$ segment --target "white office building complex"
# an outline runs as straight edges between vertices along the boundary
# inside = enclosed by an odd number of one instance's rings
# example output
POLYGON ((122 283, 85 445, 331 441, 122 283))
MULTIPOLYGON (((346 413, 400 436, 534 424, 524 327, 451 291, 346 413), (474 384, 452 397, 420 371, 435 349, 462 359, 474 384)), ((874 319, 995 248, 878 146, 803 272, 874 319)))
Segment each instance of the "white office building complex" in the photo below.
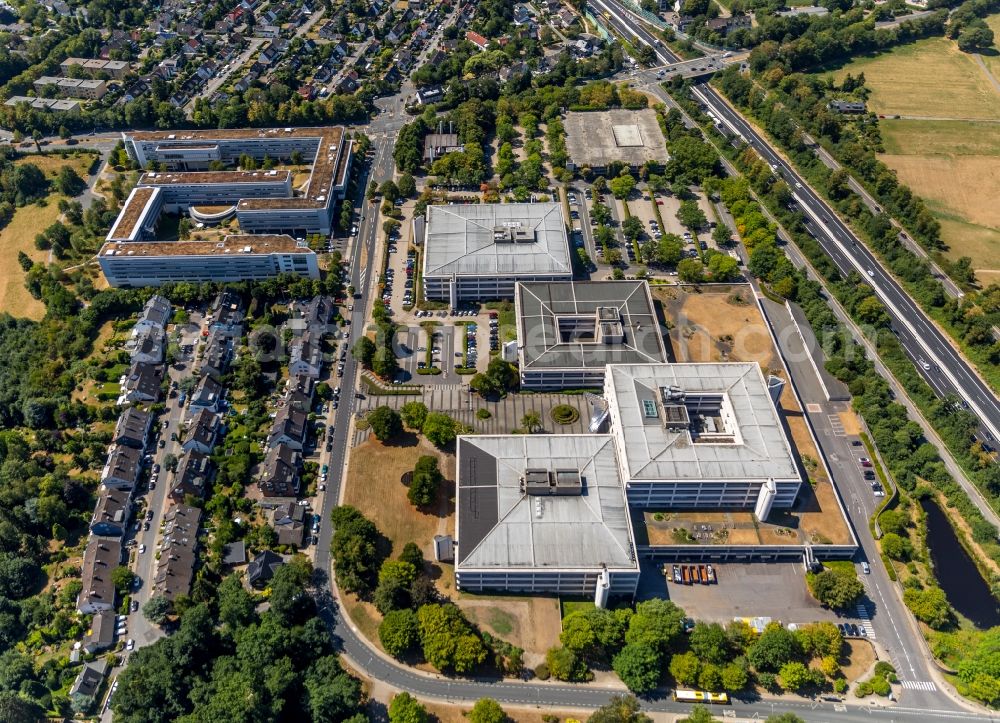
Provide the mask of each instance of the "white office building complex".
POLYGON ((227 237, 221 242, 195 241, 129 243, 106 243, 100 252, 99 263, 108 283, 114 287, 156 286, 170 282, 232 282, 244 280, 261 280, 285 273, 291 273, 311 278, 319 278, 317 255, 304 243, 285 235, 237 235, 227 237))
POLYGON ((457 587, 465 591, 502 590, 533 593, 544 592, 572 595, 592 594, 602 573, 609 579, 611 594, 633 596, 640 575, 631 524, 613 441, 608 435, 502 435, 498 436, 461 436, 457 444, 456 561, 455 570, 457 587))
POLYGON ((616 441, 620 470, 631 506, 665 509, 692 508, 706 509, 731 508, 754 509, 767 482, 775 483, 770 505, 777 509, 792 507, 802 482, 793 450, 758 363, 689 363, 685 364, 638 364, 609 366, 605 380, 605 395, 610 413, 611 433, 616 441))
POLYGON ((517 284, 515 296, 519 365, 522 389, 537 390, 603 388, 607 364, 624 363, 665 363, 668 358, 648 284, 644 281, 525 282, 517 284))
POLYGON ((454 309, 463 302, 496 299, 514 299, 514 285, 520 281, 572 281, 572 265, 565 221, 560 203, 513 203, 509 204, 471 204, 428 207, 423 256, 423 287, 426 300, 448 301, 454 309))
POLYGON ((231 206, 244 233, 285 233, 298 237, 310 234, 328 234, 332 232, 335 201, 344 198, 351 160, 351 145, 342 126, 313 128, 200 130, 196 131, 158 131, 123 133, 123 141, 128 155, 144 169, 154 162, 171 173, 151 172, 143 175, 138 184, 169 190, 167 194, 169 207, 185 210, 195 205, 231 206), (233 169, 244 154, 259 161, 289 162, 295 153, 312 166, 310 176, 303 194, 294 196, 288 172, 267 172, 211 171, 213 163, 233 169))

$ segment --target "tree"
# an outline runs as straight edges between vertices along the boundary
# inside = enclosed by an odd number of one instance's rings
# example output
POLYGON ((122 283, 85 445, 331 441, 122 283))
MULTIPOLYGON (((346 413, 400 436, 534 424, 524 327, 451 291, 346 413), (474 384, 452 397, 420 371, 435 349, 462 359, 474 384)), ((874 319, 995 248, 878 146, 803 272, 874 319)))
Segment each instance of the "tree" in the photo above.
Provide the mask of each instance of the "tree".
POLYGON ((635 614, 631 617, 625 639, 627 644, 646 644, 665 654, 677 639, 682 635, 684 615, 684 611, 671 601, 658 598, 637 603, 635 614))
POLYGON ((440 448, 444 447, 454 442, 458 431, 458 423, 453 418, 446 414, 439 412, 428 412, 422 428, 423 435, 436 446, 440 448))
POLYGON ((726 662, 729 658, 729 640, 723 627, 717 623, 697 623, 689 635, 689 643, 692 650, 700 659, 708 662, 720 664, 726 662))
POLYGON ((883 552, 891 559, 899 561, 906 561, 911 557, 913 550, 912 544, 908 538, 905 538, 895 533, 886 533, 880 540, 883 552))
POLYGON ((988 48, 993 45, 994 39, 994 33, 983 21, 977 21, 966 26, 961 32, 957 40, 957 45, 962 52, 972 53, 982 49, 988 48))
POLYGON ((378 628, 379 639, 386 652, 397 658, 402 656, 415 648, 419 642, 419 633, 416 613, 411 609, 399 609, 388 612, 384 617, 378 628))
POLYGON ((438 491, 443 480, 443 476, 439 470, 437 457, 429 455, 422 455, 417 461, 414 469, 407 496, 410 502, 418 507, 430 505, 436 499, 438 491))
POLYGON ((365 367, 370 369, 376 352, 376 346, 374 342, 367 337, 363 336, 356 341, 352 350, 352 354, 355 359, 365 367))
POLYGON ((120 596, 126 595, 131 589, 137 577, 128 567, 119 565, 112 570, 111 575, 112 582, 116 590, 120 596))
POLYGON ((380 441, 384 442, 398 437, 403 431, 401 417, 397 411, 387 406, 383 405, 373 410, 367 415, 366 419, 373 434, 380 441))
POLYGON ((352 506, 339 506, 332 511, 331 518, 334 530, 331 542, 331 554, 334 560, 337 582, 340 587, 350 592, 368 592, 374 585, 376 572, 384 555, 380 555, 379 547, 380 537, 377 527, 352 506))
POLYGON ((739 691, 745 688, 748 682, 749 678, 748 672, 745 666, 735 662, 724 666, 721 672, 721 677, 722 687, 726 690, 732 692, 739 691))
POLYGON ((853 571, 844 573, 830 569, 825 569, 819 573, 806 577, 813 596, 822 604, 834 609, 843 609, 848 607, 856 601, 862 594, 864 590, 861 582, 853 571))
POLYGON ((642 694, 653 690, 659 682, 661 669, 659 651, 647 645, 626 645, 613 659, 612 666, 615 672, 630 691, 642 694))
POLYGON ((806 723, 803 719, 794 714, 787 712, 769 716, 765 721, 765 723, 806 723))
POLYGON ((953 622, 953 612, 942 589, 934 584, 921 590, 907 588, 904 592, 904 602, 917 619, 936 629, 942 628, 953 622))
POLYGON ((805 654, 809 657, 822 657, 826 656, 839 657, 843 643, 843 635, 836 625, 830 622, 818 622, 799 626, 795 634, 805 654))
POLYGON ((797 661, 791 661, 781 666, 779 673, 779 677, 782 685, 785 689, 797 692, 809 685, 813 682, 812 675, 808 667, 801 662, 797 661))
POLYGON ((672 656, 669 666, 669 672, 678 685, 687 686, 691 686, 696 684, 700 670, 701 664, 697 656, 691 651, 681 654, 676 654, 672 656))
POLYGON ((680 280, 689 283, 700 283, 704 278, 704 267, 701 261, 696 258, 685 258, 677 263, 677 270, 680 280))
POLYGON ((2 691, 0 695, 0 719, 8 723, 34 723, 45 718, 45 710, 35 702, 24 696, 12 691, 2 691))
POLYGON ((384 199, 394 203, 400 196, 400 190, 393 181, 388 180, 380 185, 380 192, 384 199))
POLYGON ((594 607, 570 613, 564 618, 560 641, 564 646, 583 658, 596 661, 607 659, 622 647, 626 628, 632 612, 628 610, 613 611, 594 607))
POLYGON ((405 198, 409 198, 415 195, 416 191, 416 186, 415 181, 412 175, 407 173, 401 175, 397 185, 400 196, 405 198))
POLYGON ((558 680, 573 682, 581 682, 589 680, 592 676, 584 661, 567 647, 557 646, 549 650, 546 654, 546 663, 552 676, 558 680))
POLYGON ((732 237, 729 229, 727 225, 723 223, 719 223, 713 230, 712 237, 716 244, 721 247, 724 247, 728 245, 732 242, 732 237))
POLYGON ((408 428, 416 430, 421 430, 428 413, 428 408, 424 403, 416 401, 412 401, 404 404, 399 410, 403 422, 408 428))
POLYGON ((384 615, 392 611, 409 607, 411 603, 410 590, 417 576, 417 571, 411 563, 398 560, 386 560, 379 569, 378 578, 378 584, 373 595, 373 602, 377 609, 384 615))
POLYGON ((159 595, 150 598, 142 607, 143 615, 151 622, 157 625, 161 625, 165 622, 171 613, 173 607, 171 601, 165 597, 159 595))
POLYGON ((707 225, 707 220, 703 212, 696 201, 692 200, 685 200, 680 203, 676 216, 680 223, 693 232, 707 225))
POLYGON ((488 698, 483 698, 476 702, 472 709, 467 716, 471 723, 505 723, 509 720, 507 714, 499 704, 495 700, 488 698))
POLYGON ((635 179, 626 171, 619 176, 613 179, 609 183, 609 187, 613 195, 616 199, 623 200, 627 199, 633 191, 635 186, 635 179))
POLYGON ((58 191, 66 196, 71 197, 78 195, 86 188, 86 183, 77 173, 72 167, 67 165, 61 167, 55 180, 55 186, 58 191))
POLYGON ((533 410, 529 410, 522 416, 521 423, 522 428, 529 433, 533 433, 540 430, 542 426, 542 422, 541 417, 537 411, 533 410))
POLYGON ((793 633, 777 623, 770 623, 749 650, 747 656, 751 664, 757 669, 763 671, 778 672, 783 665, 800 657, 802 653, 801 646, 793 633))
POLYGON ((716 723, 717 720, 704 705, 697 704, 693 706, 688 718, 678 719, 677 723, 716 723))
POLYGON ((429 604, 421 607, 417 612, 421 642, 424 658, 439 671, 453 670, 458 673, 469 673, 486 660, 487 651, 481 639, 456 606, 452 604, 429 604))
POLYGON ((650 723, 650 718, 641 712, 638 699, 631 695, 623 695, 619 694, 612 697, 608 703, 595 711, 586 723, 650 723))
POLYGON ((516 385, 517 375, 512 365, 498 356, 491 360, 485 372, 474 375, 470 382, 470 387, 484 397, 501 397, 516 385))
POLYGON ((389 723, 427 723, 430 719, 426 709, 418 700, 406 692, 402 692, 394 696, 389 706, 388 715, 389 723))
POLYGON ((712 281, 721 282, 731 281, 737 278, 739 274, 739 265, 737 260, 727 254, 721 253, 716 253, 711 255, 708 261, 708 268, 711 275, 712 281))
POLYGON ((395 376, 399 368, 398 362, 394 350, 388 345, 377 347, 373 358, 371 368, 374 373, 383 379, 389 380, 395 376))
POLYGON ((622 231, 625 237, 631 241, 635 241, 642 235, 644 228, 638 217, 634 216, 630 216, 622 222, 622 231))
POLYGON ((243 587, 240 577, 234 573, 224 578, 218 589, 218 599, 219 621, 234 631, 252 623, 256 619, 255 602, 252 595, 243 587))

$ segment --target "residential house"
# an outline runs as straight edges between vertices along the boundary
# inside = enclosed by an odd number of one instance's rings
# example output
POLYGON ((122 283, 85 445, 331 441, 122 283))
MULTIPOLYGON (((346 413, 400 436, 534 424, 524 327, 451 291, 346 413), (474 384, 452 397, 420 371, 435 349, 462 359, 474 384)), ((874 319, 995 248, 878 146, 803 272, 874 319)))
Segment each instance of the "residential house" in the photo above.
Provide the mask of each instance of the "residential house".
POLYGON ((318 36, 322 39, 332 41, 339 35, 334 22, 330 21, 323 24, 323 25, 318 31, 318 36))
POLYGON ((102 485, 99 490, 98 497, 90 527, 91 532, 95 535, 120 537, 126 532, 132 508, 131 489, 115 488, 102 485))
POLYGON ((117 404, 148 402, 155 402, 159 400, 163 378, 163 369, 159 365, 143 362, 134 362, 125 376, 121 384, 121 394, 118 400, 117 404))
POLYGON ((112 571, 120 565, 122 548, 120 539, 116 537, 107 537, 90 535, 84 554, 82 573, 82 588, 77 600, 77 609, 82 614, 93 614, 103 610, 110 610, 114 609, 115 589, 112 579, 112 571))
POLYGON ((126 350, 130 352, 131 361, 154 365, 162 363, 164 359, 165 349, 165 336, 161 329, 145 327, 136 327, 125 344, 126 350))
POLYGON ((398 43, 405 37, 408 30, 408 25, 404 22, 400 21, 394 25, 386 35, 386 40, 393 44, 398 43))
POLYGON ((297 451, 302 451, 308 437, 308 410, 302 410, 291 404, 285 404, 277 412, 268 437, 268 447, 273 448, 279 445, 286 445, 297 451))
POLYGON ((192 393, 189 405, 192 412, 205 409, 215 412, 220 411, 221 405, 225 390, 221 383, 211 376, 206 374, 201 377, 195 389, 192 393))
POLYGON ((404 71, 408 71, 412 65, 414 59, 413 54, 409 51, 405 49, 399 51, 396 57, 396 61, 400 69, 404 71))
POLYGON ((749 16, 741 14, 724 18, 715 18, 708 20, 705 24, 706 28, 719 34, 725 36, 736 29, 747 28, 751 27, 751 21, 749 16))
POLYGON ((489 46, 489 41, 482 35, 474 31, 468 31, 466 34, 466 39, 481 50, 485 50, 489 46))
POLYGON ((222 426, 222 421, 220 416, 207 409, 201 409, 187 421, 187 431, 181 448, 186 452, 192 452, 196 451, 206 455, 212 453, 222 426))
POLYGON ((232 543, 226 544, 223 549, 222 565, 229 566, 242 565, 246 563, 246 546, 244 540, 239 540, 232 543))
POLYGON ((563 8, 562 4, 560 0, 544 0, 543 5, 547 13, 551 15, 556 15, 563 8))
POLYGON ((299 467, 301 460, 299 453, 286 444, 279 444, 269 449, 261 466, 261 472, 258 482, 258 486, 263 497, 293 497, 297 495, 299 484, 299 467))
POLYGON ((277 534, 279 545, 293 545, 301 548, 307 527, 306 522, 306 507, 293 501, 289 502, 276 508, 272 515, 272 526, 277 534))
POLYGON ((109 648, 114 644, 116 625, 116 614, 114 610, 102 610, 93 615, 90 628, 82 646, 85 652, 93 654, 109 648))
POLYGON ((95 704, 97 695, 105 678, 108 663, 106 659, 101 658, 84 664, 69 691, 69 697, 72 709, 78 713, 85 713, 95 704))
MULTIPOLYGON (((428 87, 417 90, 415 96, 418 105, 424 105, 438 102, 444 97, 444 90, 439 86, 428 86, 428 87)), ((443 53, 439 52, 427 62, 434 65, 444 61, 445 57, 443 53)))
POLYGON ((190 495, 199 498, 203 498, 210 475, 210 457, 206 454, 196 450, 192 450, 181 457, 174 475, 169 495, 175 502, 183 502, 190 495))
POLYGON ((212 306, 210 330, 220 330, 232 337, 238 337, 242 335, 242 324, 244 317, 242 300, 239 295, 231 291, 223 291, 215 299, 212 306))
POLYGON ((101 482, 108 487, 129 490, 133 489, 138 483, 142 467, 142 450, 122 445, 115 445, 110 450, 101 475, 101 482))
POLYGON ((201 511, 197 508, 181 504, 174 504, 164 517, 164 528, 163 539, 153 581, 153 592, 172 600, 181 595, 188 595, 194 575, 194 568, 197 561, 196 550, 201 511))
POLYGON ((285 563, 284 559, 276 553, 270 550, 264 550, 255 557, 250 563, 248 567, 248 581, 250 585, 256 589, 264 589, 272 579, 277 569, 285 563))
POLYGON ((157 329, 162 332, 166 330, 167 325, 171 316, 172 308, 170 302, 163 296, 157 294, 150 297, 144 306, 133 328, 134 330, 147 328, 152 329, 157 329))
POLYGON ((290 375, 286 383, 286 403, 307 412, 310 411, 314 394, 316 379, 308 375, 290 375))
POLYGON ((674 12, 670 12, 665 14, 664 18, 668 25, 674 30, 678 32, 685 32, 694 20, 693 17, 674 12))
POLYGON ((233 343, 231 337, 221 330, 213 328, 209 333, 202 351, 201 362, 199 369, 201 374, 207 374, 219 379, 225 374, 231 361, 233 343))
POLYGON ((563 28, 569 28, 579 21, 577 15, 567 8, 562 8, 557 14, 558 21, 563 28))
POLYGON ((144 449, 147 443, 153 415, 136 407, 128 407, 122 412, 117 421, 112 440, 114 444, 123 445, 140 450, 144 449))
POLYGON ((833 100, 828 103, 827 108, 834 112, 842 114, 862 114, 866 112, 866 106, 864 102, 858 101, 833 100))
POLYGON ((522 3, 520 3, 514 6, 513 17, 513 22, 517 25, 522 25, 530 21, 532 16, 527 6, 522 3))
POLYGON ((278 26, 263 24, 265 25, 256 25, 254 29, 254 36, 262 38, 277 38, 280 34, 281 30, 278 26))
POLYGON ((293 339, 289 346, 289 362, 288 367, 290 375, 305 375, 316 377, 320 375, 323 364, 323 359, 320 335, 308 330, 303 336, 293 339))

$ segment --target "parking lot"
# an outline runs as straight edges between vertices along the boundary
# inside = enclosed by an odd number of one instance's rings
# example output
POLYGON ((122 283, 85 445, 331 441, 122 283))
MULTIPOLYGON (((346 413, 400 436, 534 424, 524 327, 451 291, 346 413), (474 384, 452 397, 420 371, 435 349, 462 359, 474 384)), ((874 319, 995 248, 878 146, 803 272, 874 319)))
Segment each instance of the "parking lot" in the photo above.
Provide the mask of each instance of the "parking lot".
MULTIPOLYGON (((672 579, 667 581, 661 570, 661 563, 643 563, 643 570, 639 594, 640 599, 666 596, 690 614, 694 613, 700 619, 725 623, 736 617, 769 617, 776 621, 799 624, 824 620, 837 622, 841 620, 834 611, 822 608, 809 592, 805 580, 805 572, 801 563, 775 563, 757 562, 749 564, 731 563, 712 564, 718 581, 714 584, 675 584, 672 579)), ((667 569, 672 572, 672 564, 668 564, 667 569)))

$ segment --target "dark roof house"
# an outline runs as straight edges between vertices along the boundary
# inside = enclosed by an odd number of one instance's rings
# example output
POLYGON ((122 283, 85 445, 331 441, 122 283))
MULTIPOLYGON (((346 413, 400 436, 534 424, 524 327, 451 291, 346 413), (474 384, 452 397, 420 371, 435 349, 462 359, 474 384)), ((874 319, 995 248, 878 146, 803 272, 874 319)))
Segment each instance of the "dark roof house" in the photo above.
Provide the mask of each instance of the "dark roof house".
POLYGON ((265 550, 256 556, 249 565, 248 570, 248 581, 252 587, 260 589, 266 587, 273 577, 277 569, 285 563, 284 559, 276 553, 269 550, 265 550))

